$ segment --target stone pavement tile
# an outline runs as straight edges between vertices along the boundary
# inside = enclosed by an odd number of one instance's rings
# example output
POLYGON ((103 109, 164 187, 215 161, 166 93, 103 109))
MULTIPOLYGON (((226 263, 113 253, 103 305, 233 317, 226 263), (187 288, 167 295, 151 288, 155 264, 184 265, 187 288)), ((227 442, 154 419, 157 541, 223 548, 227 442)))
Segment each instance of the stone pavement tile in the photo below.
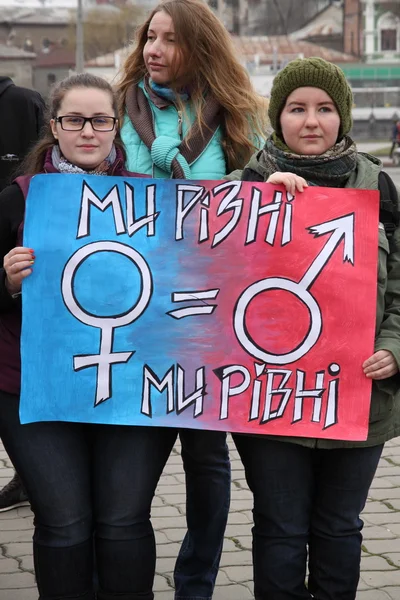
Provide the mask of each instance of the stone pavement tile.
POLYGON ((178 555, 180 548, 180 543, 165 543, 161 544, 157 544, 157 557, 160 558, 172 558, 176 559, 178 555))
MULTIPOLYGON (((396 535, 398 538, 400 535, 400 523, 394 523, 390 524, 387 524, 386 526, 391 533, 396 535)), ((398 515, 400 514, 398 513, 397 513, 398 515)))
POLYGON ((384 554, 388 555, 392 552, 400 552, 400 539, 397 538, 388 540, 371 540, 364 538, 363 544, 367 551, 371 554, 384 554))
POLYGON ((152 518, 153 527, 158 530, 164 530, 172 528, 170 527, 177 528, 186 529, 186 518, 182 515, 178 515, 180 516, 152 518))
POLYGON ((232 491, 232 498, 235 500, 245 500, 252 501, 252 496, 251 492, 247 489, 243 488, 237 489, 233 488, 232 491))
POLYGON ((398 484, 397 483, 393 481, 394 477, 383 476, 379 476, 381 477, 375 477, 375 478, 372 483, 371 488, 372 489, 378 489, 393 488, 398 486, 398 484))
MULTIPOLYGON (((251 514, 249 517, 249 513, 245 511, 240 511, 235 512, 231 511, 229 515, 229 523, 232 524, 250 524, 252 526, 251 514)), ((399 521, 400 523, 400 519, 399 517, 399 521)))
POLYGON ((235 540, 235 544, 237 544, 241 550, 245 549, 246 550, 251 550, 252 546, 252 538, 249 534, 249 536, 236 536, 230 539, 235 540))
POLYGON ((6 478, 7 482, 11 480, 14 475, 14 469, 9 467, 6 465, 6 461, 0 460, 0 477, 2 478, 6 478))
POLYGON ((156 573, 165 575, 166 574, 170 574, 171 579, 172 577, 176 559, 176 555, 169 557, 161 557, 159 553, 158 553, 156 565, 156 573))
POLYGON ((396 599, 391 597, 387 592, 383 590, 379 590, 375 589, 376 590, 371 590, 361 591, 357 592, 356 600, 398 600, 396 597, 396 599))
MULTIPOLYGON (((395 538, 396 534, 390 529, 386 526, 365 526, 363 530, 363 534, 366 538, 370 540, 379 539, 386 539, 395 538)), ((395 525, 392 526, 395 527, 395 525)))
POLYGON ((1 578, 4 573, 12 573, 19 572, 19 562, 14 558, 8 558, 3 556, 1 557, 0 558, 0 576, 1 578))
POLYGON ((18 542, 32 542, 32 535, 33 533, 31 528, 27 530, 20 530, 16 531, 2 530, 1 537, 2 544, 6 544, 18 542))
POLYGON ((217 577, 216 584, 218 586, 222 586, 229 585, 232 583, 228 577, 223 569, 219 569, 217 577))
POLYGON ((31 507, 26 506, 25 507, 21 507, 17 509, 17 513, 19 517, 30 517, 32 516, 32 512, 30 508, 31 507))
POLYGON ((0 600, 38 600, 38 594, 35 586, 34 588, 18 589, 14 589, 0 590, 0 600))
POLYGON ((164 486, 174 486, 179 484, 180 483, 178 480, 176 475, 169 475, 164 472, 161 477, 159 481, 159 487, 164 486))
POLYGON ((7 557, 17 557, 32 554, 32 543, 13 543, 15 542, 5 544, 1 541, 1 547, 3 550, 3 554, 7 557))
POLYGON ((391 600, 399 600, 400 598, 400 587, 398 586, 394 586, 396 587, 392 587, 384 588, 384 591, 387 593, 391 600))
POLYGON ((393 570, 391 571, 366 571, 362 573, 362 578, 365 583, 371 587, 376 588, 383 588, 387 586, 400 586, 400 570, 393 570))
POLYGON ((226 567, 243 566, 252 566, 252 554, 250 550, 243 550, 239 552, 223 552, 221 559, 220 566, 226 570, 226 567))
POLYGON ((231 511, 248 511, 252 509, 252 500, 251 498, 243 499, 236 499, 234 492, 232 490, 232 496, 230 508, 231 511))
POLYGON ((229 538, 238 538, 242 536, 251 536, 251 526, 253 525, 248 522, 245 524, 227 524, 225 535, 229 538))
POLYGON ((389 447, 385 453, 385 458, 389 459, 392 462, 397 463, 400 459, 400 447, 391 447, 390 449, 389 447))
MULTIPOLYGON (((213 600, 252 600, 254 597, 252 593, 246 586, 238 585, 225 585, 227 586, 217 587, 213 596, 213 600)), ((159 600, 158 598, 155 600, 159 600)))
POLYGON ((240 582, 252 582, 253 576, 253 570, 251 565, 236 565, 229 567, 223 567, 222 570, 227 576, 229 580, 233 583, 240 582))
POLYGON ((155 531, 156 544, 163 544, 173 541, 168 538, 165 532, 157 531, 155 531))
POLYGON ((383 499, 382 504, 386 505, 388 509, 394 510, 396 511, 400 511, 400 499, 393 498, 389 500, 384 500, 383 499))
MULTIPOLYGON (((9 531, 18 531, 29 530, 31 536, 32 535, 33 521, 33 517, 22 518, 17 516, 17 518, 3 519, 5 520, 0 521, 0 528, 2 532, 9 531)), ((4 538, 2 535, 2 542, 4 538)), ((16 512, 14 511, 8 511, 11 512, 16 512)))
POLYGON ((21 562, 21 569, 24 571, 29 571, 33 573, 34 571, 33 556, 31 555, 27 555, 25 556, 19 556, 18 558, 21 562))
POLYGON ((153 589, 155 593, 155 594, 157 598, 157 593, 163 591, 170 591, 170 593, 172 589, 172 585, 168 578, 158 574, 156 574, 154 581, 153 589))
POLYGON ((397 465, 395 466, 389 463, 385 463, 385 464, 380 467, 379 468, 379 472, 378 470, 377 475, 379 477, 381 472, 385 477, 390 478, 391 480, 393 476, 395 477, 399 476, 399 468, 397 465))
POLYGON ((186 488, 185 489, 185 485, 177 482, 173 485, 164 483, 162 479, 161 479, 156 491, 156 495, 160 494, 162 496, 174 496, 179 495, 181 500, 184 497, 186 488))
POLYGON ((370 492, 369 496, 373 499, 378 500, 382 500, 399 499, 399 489, 397 488, 391 488, 387 489, 371 489, 370 492))
POLYGON ((157 496, 156 495, 153 499, 152 508, 157 507, 165 506, 163 505, 165 504, 163 501, 161 497, 157 496))
POLYGON ((186 528, 175 528, 169 527, 171 528, 166 529, 162 532, 158 531, 156 531, 156 536, 157 540, 161 532, 162 533, 163 533, 167 540, 173 542, 181 542, 185 534, 186 530, 186 528))
POLYGON ((384 571, 389 570, 396 569, 396 566, 387 561, 384 557, 380 556, 367 555, 367 556, 364 555, 361 560, 361 572, 368 571, 384 571))
POLYGON ((394 511, 389 511, 384 513, 371 513, 365 514, 364 512, 362 517, 364 522, 374 525, 387 525, 393 532, 393 524, 400 524, 400 512, 394 511))
POLYGON ((399 547, 399 552, 392 552, 389 554, 384 554, 380 555, 383 556, 386 560, 391 562, 398 568, 400 568, 400 549, 399 547))
POLYGON ((185 498, 183 494, 170 493, 166 490, 163 491, 158 491, 156 496, 162 500, 163 505, 175 506, 182 507, 180 506, 186 507, 186 502, 185 498), (166 491, 165 495, 164 491, 166 491))
POLYGON ((363 512, 363 514, 372 513, 386 513, 391 511, 391 509, 389 509, 387 505, 380 501, 376 500, 372 500, 370 499, 366 504, 366 506, 363 512))
POLYGON ((162 504, 161 506, 155 506, 153 502, 151 513, 153 520, 154 518, 165 517, 179 517, 181 514, 178 509, 174 506, 166 505, 162 504))
POLYGON ((35 579, 32 573, 25 572, 21 572, 17 573, 6 573, 1 575, 0 580, 0 590, 17 589, 22 588, 27 588, 35 586, 35 579))
POLYGON ((393 475, 392 475, 388 473, 384 472, 384 477, 378 477, 375 479, 379 480, 384 479, 388 481, 394 486, 399 487, 400 485, 400 475, 398 471, 397 470, 397 474, 393 475))
POLYGON ((242 552, 242 549, 237 541, 232 540, 225 537, 223 547, 223 553, 238 552, 236 553, 242 552))

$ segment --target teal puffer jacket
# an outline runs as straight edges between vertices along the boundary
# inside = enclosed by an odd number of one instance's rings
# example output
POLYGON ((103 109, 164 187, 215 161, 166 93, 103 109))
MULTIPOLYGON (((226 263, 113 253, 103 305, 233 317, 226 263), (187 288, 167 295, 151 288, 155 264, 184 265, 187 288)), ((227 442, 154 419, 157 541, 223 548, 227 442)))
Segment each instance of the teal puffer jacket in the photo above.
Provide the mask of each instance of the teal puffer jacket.
POLYGON ((172 178, 170 166, 171 158, 177 157, 184 171, 186 179, 208 179, 215 180, 222 179, 226 174, 226 163, 224 153, 221 144, 221 128, 219 127, 210 141, 203 151, 190 166, 178 151, 178 147, 194 120, 194 116, 189 102, 187 109, 187 117, 180 115, 173 104, 161 109, 153 105, 141 81, 139 85, 148 99, 151 109, 156 137, 151 150, 145 145, 134 128, 127 114, 124 117, 124 121, 121 130, 121 135, 127 154, 126 166, 128 170, 143 173, 155 178, 172 178))

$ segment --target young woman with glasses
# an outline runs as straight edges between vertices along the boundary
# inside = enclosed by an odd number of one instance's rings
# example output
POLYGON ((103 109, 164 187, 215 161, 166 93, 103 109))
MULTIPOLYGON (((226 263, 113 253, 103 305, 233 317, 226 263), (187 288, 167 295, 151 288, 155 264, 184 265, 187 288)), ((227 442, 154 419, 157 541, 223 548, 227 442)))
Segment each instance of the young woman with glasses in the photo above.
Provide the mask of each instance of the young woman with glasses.
MULTIPOLYGON (((33 540, 35 570, 40 600, 114 600, 151 600, 155 558, 153 530, 150 521, 150 505, 159 476, 172 448, 176 435, 173 429, 86 424, 67 422, 43 422, 21 425, 19 419, 21 299, 21 286, 23 279, 31 275, 35 260, 34 249, 22 247, 22 229, 26 196, 31 176, 40 173, 78 173, 131 176, 124 168, 125 154, 119 138, 116 102, 110 85, 100 78, 85 74, 71 77, 59 83, 54 90, 50 100, 50 112, 44 136, 28 155, 23 168, 25 174, 0 194, 0 251, 5 263, 0 272, 0 433, 3 443, 26 487, 35 517, 35 528, 33 540), (94 558, 97 566, 99 590, 95 593, 93 582, 94 558)), ((68 202, 68 197, 59 197, 59 202, 68 202)), ((46 377, 44 364, 42 377, 46 377)))

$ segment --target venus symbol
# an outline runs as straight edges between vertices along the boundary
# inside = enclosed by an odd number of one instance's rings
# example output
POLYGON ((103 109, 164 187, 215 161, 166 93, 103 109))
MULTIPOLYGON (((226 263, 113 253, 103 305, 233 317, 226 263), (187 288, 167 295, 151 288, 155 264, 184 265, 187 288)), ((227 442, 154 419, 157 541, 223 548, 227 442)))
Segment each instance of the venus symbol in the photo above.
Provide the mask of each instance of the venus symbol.
POLYGON ((86 325, 101 329, 100 350, 98 354, 74 356, 74 371, 90 367, 97 367, 97 386, 95 406, 110 398, 112 394, 111 383, 111 370, 113 364, 126 363, 134 352, 112 352, 114 328, 125 326, 135 321, 144 313, 151 299, 153 288, 152 276, 148 265, 142 255, 131 247, 121 243, 108 241, 101 241, 88 244, 82 247, 71 256, 64 269, 61 285, 63 300, 68 309, 74 317, 86 325), (120 254, 128 258, 140 273, 141 280, 140 293, 136 302, 129 310, 112 316, 97 316, 84 309, 76 298, 74 281, 77 271, 87 258, 99 252, 112 252, 120 254))

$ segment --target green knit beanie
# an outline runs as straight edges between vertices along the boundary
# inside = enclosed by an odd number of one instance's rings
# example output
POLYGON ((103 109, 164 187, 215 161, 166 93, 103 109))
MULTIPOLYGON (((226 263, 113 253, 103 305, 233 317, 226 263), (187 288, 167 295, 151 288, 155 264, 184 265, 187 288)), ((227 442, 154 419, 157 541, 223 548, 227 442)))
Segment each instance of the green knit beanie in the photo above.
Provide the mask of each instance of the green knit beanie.
POLYGON ((341 125, 339 131, 339 138, 349 133, 352 126, 352 115, 353 95, 343 71, 336 65, 317 57, 301 59, 296 59, 290 62, 278 73, 274 79, 269 102, 268 114, 272 126, 277 133, 281 134, 280 116, 289 95, 296 89, 302 87, 316 87, 325 91, 334 102, 340 115, 341 125))

